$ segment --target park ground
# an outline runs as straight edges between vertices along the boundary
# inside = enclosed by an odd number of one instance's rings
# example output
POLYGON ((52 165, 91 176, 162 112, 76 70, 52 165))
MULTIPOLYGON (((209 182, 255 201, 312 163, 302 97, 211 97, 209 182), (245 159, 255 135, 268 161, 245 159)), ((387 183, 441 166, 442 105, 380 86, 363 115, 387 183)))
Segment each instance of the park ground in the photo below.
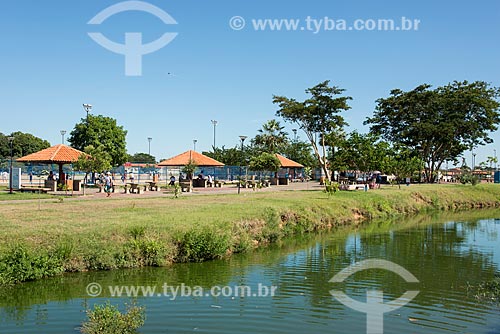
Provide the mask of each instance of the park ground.
POLYGON ((0 196, 0 277, 0 283, 35 279, 63 272, 121 268, 148 265, 166 265, 173 262, 200 261, 223 257, 236 252, 242 252, 293 235, 331 229, 347 225, 356 225, 371 219, 382 219, 425 212, 500 207, 500 185, 492 184, 470 185, 452 184, 434 185, 384 186, 380 189, 367 191, 342 191, 328 196, 315 181, 257 190, 245 189, 238 196, 236 188, 204 189, 174 198, 172 191, 148 192, 141 194, 114 194, 108 199, 105 194, 95 192, 85 197, 26 194, 9 195, 3 190, 0 196), (20 277, 16 272, 21 268, 25 268, 27 263, 31 266, 20 277))

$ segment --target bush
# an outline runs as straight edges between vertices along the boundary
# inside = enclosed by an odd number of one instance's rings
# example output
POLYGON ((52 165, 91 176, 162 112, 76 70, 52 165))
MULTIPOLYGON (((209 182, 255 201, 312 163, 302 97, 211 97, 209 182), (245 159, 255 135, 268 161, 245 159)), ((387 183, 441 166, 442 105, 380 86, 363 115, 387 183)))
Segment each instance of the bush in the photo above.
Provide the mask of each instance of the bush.
POLYGON ((282 223, 281 218, 279 214, 275 209, 271 208, 266 208, 263 213, 264 219, 266 223, 262 231, 261 238, 263 238, 259 241, 271 242, 275 242, 279 240, 283 237, 282 223))
POLYGON ((12 247, 10 251, 7 252, 5 256, 0 259, 0 284, 7 284, 33 280, 56 275, 64 271, 63 259, 60 256, 58 249, 54 252, 32 251, 28 250, 25 245, 17 245, 12 247))
POLYGON ((181 261, 193 261, 198 262, 220 258, 224 256, 231 247, 231 243, 230 236, 226 232, 214 229, 204 230, 193 229, 185 233, 178 242, 178 256, 181 261))
POLYGON ((87 310, 87 314, 88 320, 82 324, 81 333, 88 334, 129 334, 138 333, 136 330, 144 325, 145 317, 145 309, 134 305, 128 306, 126 312, 122 313, 108 301, 105 305, 96 305, 93 310, 87 310))
POLYGON ((139 240, 133 240, 125 246, 125 253, 131 255, 134 261, 136 266, 160 266, 165 263, 166 255, 166 251, 164 246, 159 242, 155 240, 139 240))
POLYGON ((339 189, 339 184, 335 182, 331 182, 330 180, 325 180, 325 192, 330 196, 336 193, 339 189))

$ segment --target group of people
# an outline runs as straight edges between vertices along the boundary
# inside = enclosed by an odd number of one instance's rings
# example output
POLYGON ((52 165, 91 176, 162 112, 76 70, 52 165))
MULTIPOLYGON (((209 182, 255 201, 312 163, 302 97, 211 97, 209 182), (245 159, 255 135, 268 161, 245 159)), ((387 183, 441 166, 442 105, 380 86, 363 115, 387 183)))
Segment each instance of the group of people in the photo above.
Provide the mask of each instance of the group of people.
POLYGON ((99 182, 104 185, 104 190, 107 195, 107 197, 110 197, 113 189, 114 181, 112 174, 109 172, 105 172, 107 173, 102 173, 99 177, 99 182))
MULTIPOLYGON (((214 183, 214 178, 212 175, 204 176, 202 171, 197 177, 198 180, 206 180, 208 186, 212 186, 214 183)), ((171 174, 170 179, 169 185, 174 187, 176 180, 175 176, 171 174)), ((190 178, 186 177, 183 173, 180 173, 179 177, 179 181, 183 181, 190 178)))

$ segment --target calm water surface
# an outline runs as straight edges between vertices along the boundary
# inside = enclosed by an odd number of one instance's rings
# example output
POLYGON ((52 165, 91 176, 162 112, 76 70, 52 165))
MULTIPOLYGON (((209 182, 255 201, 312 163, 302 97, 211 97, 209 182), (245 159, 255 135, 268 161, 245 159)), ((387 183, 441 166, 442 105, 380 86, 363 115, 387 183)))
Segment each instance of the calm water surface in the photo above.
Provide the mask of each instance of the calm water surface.
POLYGON ((364 302, 367 289, 384 290, 384 298, 388 301, 398 298, 408 290, 419 290, 420 294, 408 305, 384 316, 384 333, 500 333, 500 310, 499 306, 479 304, 467 292, 467 282, 474 284, 492 278, 500 267, 500 210, 473 217, 469 214, 444 218, 419 217, 403 222, 380 222, 355 230, 341 230, 325 235, 288 240, 282 244, 248 254, 235 256, 227 260, 195 264, 180 264, 169 267, 73 274, 0 289, 0 333, 78 333, 78 327, 85 318, 85 307, 111 299, 111 303, 122 305, 131 298, 111 298, 105 287, 110 285, 129 286, 150 285, 161 289, 164 283, 173 286, 184 284, 191 287, 233 286, 242 285, 251 286, 256 293, 258 284, 277 287, 274 297, 179 297, 172 301, 170 297, 139 297, 137 303, 146 307, 146 323, 140 333, 366 333, 366 315, 345 307, 333 298, 329 291, 333 289, 345 291, 351 298, 364 302), (384 270, 374 269, 357 273, 341 284, 328 283, 334 275, 351 264, 371 257, 392 261, 406 268, 418 278, 420 283, 407 283, 398 275, 384 270), (105 290, 99 298, 90 298, 86 292, 87 284, 98 282, 105 290))

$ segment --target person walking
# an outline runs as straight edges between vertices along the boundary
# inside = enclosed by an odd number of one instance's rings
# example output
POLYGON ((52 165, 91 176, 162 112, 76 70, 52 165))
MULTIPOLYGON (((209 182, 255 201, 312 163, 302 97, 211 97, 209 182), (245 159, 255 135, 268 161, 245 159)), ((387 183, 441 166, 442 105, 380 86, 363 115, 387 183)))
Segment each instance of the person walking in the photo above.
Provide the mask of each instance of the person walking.
POLYGON ((110 172, 107 172, 105 178, 104 176, 105 186, 105 192, 107 193, 107 197, 110 197, 113 185, 113 181, 110 172))

